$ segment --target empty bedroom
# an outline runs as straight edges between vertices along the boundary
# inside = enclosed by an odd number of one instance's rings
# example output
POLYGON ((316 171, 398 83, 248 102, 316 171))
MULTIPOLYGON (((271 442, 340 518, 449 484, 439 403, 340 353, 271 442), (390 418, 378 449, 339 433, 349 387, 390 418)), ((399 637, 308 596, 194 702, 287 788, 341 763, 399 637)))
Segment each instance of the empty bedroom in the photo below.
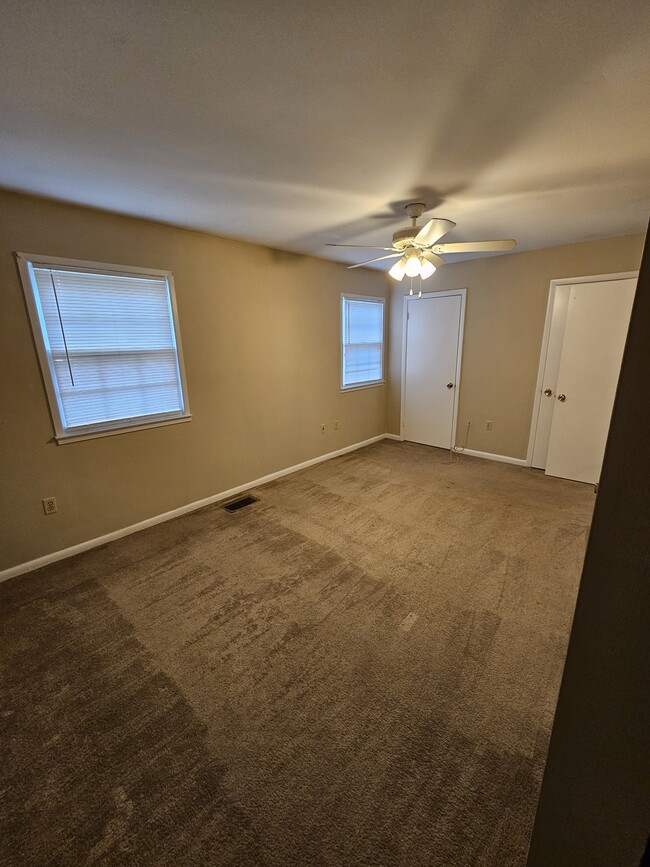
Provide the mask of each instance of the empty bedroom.
POLYGON ((0 513, 0 860, 7 865, 434 865, 438 867, 637 867, 650 832, 646 716, 648 584, 647 335, 650 255, 644 252, 650 207, 650 12, 638 3, 461 1, 434 9, 430 4, 257 2, 26 2, 1 4, 0 247, 1 334, 0 513))

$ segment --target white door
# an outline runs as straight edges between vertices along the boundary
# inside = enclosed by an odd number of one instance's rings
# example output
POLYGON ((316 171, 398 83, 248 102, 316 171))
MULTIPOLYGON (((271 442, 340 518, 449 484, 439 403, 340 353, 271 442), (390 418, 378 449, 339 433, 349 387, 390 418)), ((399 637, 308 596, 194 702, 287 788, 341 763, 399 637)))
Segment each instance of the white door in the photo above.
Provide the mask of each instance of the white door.
POLYGON ((531 465, 536 468, 545 469, 555 402, 555 398, 569 298, 572 286, 567 284, 560 284, 555 287, 552 299, 551 323, 542 382, 541 394, 531 465))
POLYGON ((457 406, 457 391, 464 307, 464 292, 436 293, 418 298, 407 297, 406 306, 405 351, 403 390, 402 434, 405 440, 449 449, 452 444, 457 406))
POLYGON ((569 288, 562 345, 555 389, 542 399, 552 404, 552 415, 546 460, 546 474, 596 484, 599 479, 636 285, 635 279, 572 284, 569 288))

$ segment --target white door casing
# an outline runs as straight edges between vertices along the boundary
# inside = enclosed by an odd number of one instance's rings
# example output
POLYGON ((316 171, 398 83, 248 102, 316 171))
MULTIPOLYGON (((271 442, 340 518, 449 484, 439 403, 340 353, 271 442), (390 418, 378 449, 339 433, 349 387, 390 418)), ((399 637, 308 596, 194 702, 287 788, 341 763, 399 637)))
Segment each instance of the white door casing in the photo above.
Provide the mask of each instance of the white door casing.
POLYGON ((638 272, 621 273, 552 281, 536 391, 528 459, 530 465, 546 469, 547 474, 594 483, 598 481, 638 272), (557 400, 559 394, 565 394, 565 400, 557 400))
POLYGON ((419 298, 415 296, 406 296, 404 303, 403 357, 402 374, 402 437, 406 440, 444 448, 452 446, 455 440, 466 291, 462 290, 428 293, 419 298))

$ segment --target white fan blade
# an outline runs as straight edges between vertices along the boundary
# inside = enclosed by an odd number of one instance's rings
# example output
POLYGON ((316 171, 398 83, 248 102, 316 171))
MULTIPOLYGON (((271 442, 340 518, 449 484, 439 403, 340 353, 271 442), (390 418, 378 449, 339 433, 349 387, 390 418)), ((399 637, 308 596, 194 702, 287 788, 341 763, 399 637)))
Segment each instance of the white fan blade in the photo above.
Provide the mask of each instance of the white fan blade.
POLYGON ((516 245, 516 241, 510 239, 505 240, 450 243, 440 245, 436 244, 433 249, 437 253, 449 253, 480 252, 503 251, 513 249, 516 245))
POLYGON ((445 260, 428 249, 421 252, 421 256, 426 259, 437 268, 445 264, 445 260))
POLYGON ((343 244, 327 243, 326 246, 341 247, 345 247, 363 249, 376 250, 393 251, 396 249, 393 247, 385 247, 371 246, 361 245, 343 244))
POLYGON ((400 258, 402 255, 401 251, 390 255, 379 257, 356 264, 348 266, 348 269, 352 269, 360 267, 376 262, 388 259, 400 258))
POLYGON ((413 243, 424 246, 430 246, 450 231, 457 224, 452 221, 444 219, 437 219, 435 218, 428 221, 415 237, 413 243))

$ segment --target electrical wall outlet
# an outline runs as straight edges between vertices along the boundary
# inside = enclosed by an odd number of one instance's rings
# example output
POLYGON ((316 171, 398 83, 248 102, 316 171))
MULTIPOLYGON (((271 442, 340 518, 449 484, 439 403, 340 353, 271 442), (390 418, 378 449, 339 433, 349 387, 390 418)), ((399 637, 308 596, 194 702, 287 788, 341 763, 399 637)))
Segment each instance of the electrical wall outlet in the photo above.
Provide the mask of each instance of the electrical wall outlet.
POLYGON ((493 428, 493 422, 490 420, 486 420, 485 425, 485 429, 489 431, 491 431, 493 428))
POLYGON ((338 430, 339 428, 339 422, 338 420, 334 420, 333 424, 333 428, 334 430, 338 430))
POLYGON ((56 499, 52 497, 42 499, 43 512, 47 515, 49 515, 57 512, 57 508, 56 499))

